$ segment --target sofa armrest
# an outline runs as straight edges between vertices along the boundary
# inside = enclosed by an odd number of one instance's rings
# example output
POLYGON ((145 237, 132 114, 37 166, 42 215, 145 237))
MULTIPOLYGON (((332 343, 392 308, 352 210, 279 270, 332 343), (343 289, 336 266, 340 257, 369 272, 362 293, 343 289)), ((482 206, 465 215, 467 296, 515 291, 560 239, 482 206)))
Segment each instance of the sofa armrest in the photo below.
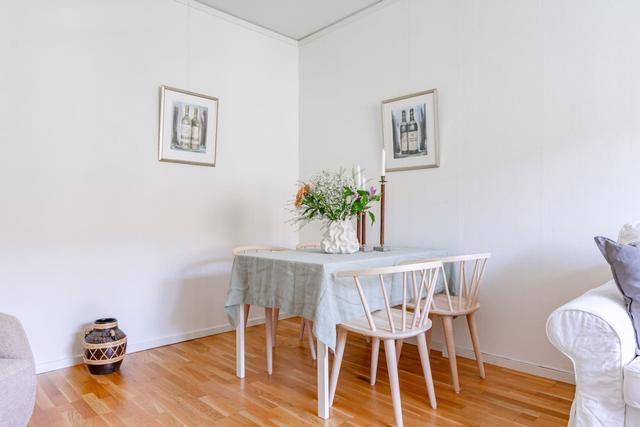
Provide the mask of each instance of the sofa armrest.
POLYGON ((24 359, 33 362, 33 355, 25 332, 20 322, 15 317, 5 314, 0 313, 0 358, 9 359, 24 359))
POLYGON ((576 394, 572 409, 570 425, 600 426, 613 425, 624 425, 625 407, 623 396, 623 368, 635 358, 636 344, 634 329, 623 298, 613 281, 592 290, 555 310, 549 317, 547 323, 547 335, 552 344, 573 362, 576 384, 576 394))

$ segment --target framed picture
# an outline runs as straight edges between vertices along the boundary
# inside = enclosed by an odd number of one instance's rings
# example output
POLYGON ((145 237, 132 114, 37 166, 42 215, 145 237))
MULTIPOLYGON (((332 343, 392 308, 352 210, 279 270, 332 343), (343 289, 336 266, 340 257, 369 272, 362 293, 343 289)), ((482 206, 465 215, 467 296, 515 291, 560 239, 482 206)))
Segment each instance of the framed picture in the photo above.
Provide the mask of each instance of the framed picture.
POLYGON ((387 171, 398 171, 439 167, 439 155, 437 103, 437 89, 430 90, 396 98, 383 101, 382 106, 383 138, 385 151, 387 155, 387 171))
POLYGON ((159 160, 164 161, 198 165, 215 166, 216 160, 217 130, 218 102, 217 98, 161 85, 160 92, 159 149, 159 160))

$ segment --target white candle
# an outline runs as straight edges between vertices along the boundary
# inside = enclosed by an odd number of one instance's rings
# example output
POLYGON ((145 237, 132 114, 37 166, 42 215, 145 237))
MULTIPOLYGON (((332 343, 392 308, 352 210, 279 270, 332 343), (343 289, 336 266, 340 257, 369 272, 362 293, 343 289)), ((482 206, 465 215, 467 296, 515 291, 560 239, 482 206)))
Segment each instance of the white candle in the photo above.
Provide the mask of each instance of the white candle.
POLYGON ((365 185, 366 187, 366 178, 364 172, 362 173, 361 184, 361 188, 362 190, 366 190, 365 185))
POLYGON ((386 154, 384 149, 382 149, 381 160, 381 176, 385 176, 386 172, 386 154))
POLYGON ((360 189, 362 185, 361 183, 362 178, 362 174, 361 169, 359 163, 356 167, 356 186, 359 190, 360 189))

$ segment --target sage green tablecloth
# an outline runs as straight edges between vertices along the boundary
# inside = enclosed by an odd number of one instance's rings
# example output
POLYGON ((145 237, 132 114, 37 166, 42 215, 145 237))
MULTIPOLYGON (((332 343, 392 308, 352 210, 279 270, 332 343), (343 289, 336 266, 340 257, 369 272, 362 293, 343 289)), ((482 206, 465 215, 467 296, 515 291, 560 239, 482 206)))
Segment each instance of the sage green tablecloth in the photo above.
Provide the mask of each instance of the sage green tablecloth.
MULTIPOLYGON (((316 337, 330 347, 334 349, 336 337, 336 324, 363 316, 364 312, 352 278, 336 278, 335 273, 339 271, 397 265, 404 262, 428 259, 448 255, 444 249, 395 248, 387 252, 362 252, 346 255, 325 254, 318 250, 267 252, 250 253, 238 256, 234 260, 225 308, 233 327, 237 325, 238 304, 249 304, 261 307, 275 307, 288 314, 302 316, 313 321, 313 331, 316 337)), ((371 310, 383 309, 384 303, 378 277, 362 282, 369 305, 371 310)), ((387 292, 393 305, 401 302, 401 275, 388 278, 387 292)), ((442 288, 442 280, 438 286, 442 288)), ((408 286, 410 293, 412 287, 408 286)))

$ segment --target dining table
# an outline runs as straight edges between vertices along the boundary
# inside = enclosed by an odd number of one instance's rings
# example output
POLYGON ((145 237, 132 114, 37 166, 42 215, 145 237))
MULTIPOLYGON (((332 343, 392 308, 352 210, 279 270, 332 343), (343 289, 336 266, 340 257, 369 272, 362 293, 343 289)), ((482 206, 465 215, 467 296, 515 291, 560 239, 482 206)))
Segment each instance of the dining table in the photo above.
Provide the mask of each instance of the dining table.
MULTIPOLYGON (((356 319, 364 315, 353 279, 335 277, 341 271, 391 266, 441 257, 449 254, 443 249, 396 247, 387 251, 364 251, 351 254, 327 254, 318 249, 252 252, 237 255, 234 259, 225 307, 230 323, 236 330, 236 375, 240 378, 245 378, 244 325, 243 305, 248 304, 263 307, 279 308, 281 312, 294 316, 301 316, 313 322, 313 333, 317 339, 317 415, 324 419, 329 419, 329 367, 328 348, 334 349, 336 341, 336 326, 346 321, 356 319)), ((363 289, 372 310, 383 309, 384 302, 378 281, 363 281, 363 289)), ((402 277, 393 276, 388 286, 389 298, 392 304, 401 301, 402 277)), ((441 280, 440 289, 444 286, 441 280)))

